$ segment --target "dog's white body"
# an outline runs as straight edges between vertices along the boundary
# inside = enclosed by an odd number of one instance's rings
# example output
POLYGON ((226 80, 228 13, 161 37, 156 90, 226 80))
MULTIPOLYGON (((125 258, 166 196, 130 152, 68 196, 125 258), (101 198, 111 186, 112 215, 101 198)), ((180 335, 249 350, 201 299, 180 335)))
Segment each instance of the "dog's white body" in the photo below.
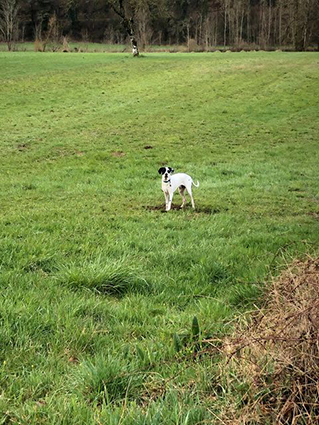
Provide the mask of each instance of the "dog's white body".
POLYGON ((188 175, 184 173, 179 173, 172 175, 173 169, 169 167, 161 167, 158 173, 162 174, 162 189, 164 193, 166 206, 166 211, 170 211, 172 202, 173 195, 177 188, 178 188, 183 200, 181 207, 182 208, 184 207, 186 200, 184 192, 186 189, 191 199, 192 206, 195 210, 195 205, 194 200, 192 194, 192 185, 199 187, 199 181, 196 185, 192 178, 188 175))

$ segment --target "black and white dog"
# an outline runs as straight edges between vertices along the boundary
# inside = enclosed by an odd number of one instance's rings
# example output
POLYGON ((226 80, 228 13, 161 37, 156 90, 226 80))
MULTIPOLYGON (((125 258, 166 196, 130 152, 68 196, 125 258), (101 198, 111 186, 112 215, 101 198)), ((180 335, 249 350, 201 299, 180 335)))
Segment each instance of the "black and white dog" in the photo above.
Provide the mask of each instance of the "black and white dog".
POLYGON ((192 178, 188 175, 184 173, 179 173, 172 175, 175 170, 170 167, 161 167, 157 172, 162 175, 162 189, 164 193, 166 206, 166 211, 170 211, 171 207, 173 195, 176 189, 178 188, 183 200, 181 207, 182 209, 184 206, 186 201, 185 194, 185 189, 186 189, 191 199, 192 207, 195 208, 194 200, 192 194, 192 185, 199 188, 199 184, 198 180, 196 185, 192 178))

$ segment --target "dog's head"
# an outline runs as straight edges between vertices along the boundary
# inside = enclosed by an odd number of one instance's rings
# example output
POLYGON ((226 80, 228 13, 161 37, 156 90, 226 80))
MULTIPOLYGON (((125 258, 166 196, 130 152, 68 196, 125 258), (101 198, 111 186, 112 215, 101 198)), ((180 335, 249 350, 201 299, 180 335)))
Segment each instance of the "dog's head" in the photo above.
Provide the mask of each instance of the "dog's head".
POLYGON ((158 171, 158 173, 162 175, 163 176, 163 180, 168 181, 170 177, 170 176, 174 171, 174 169, 170 167, 161 167, 158 171))

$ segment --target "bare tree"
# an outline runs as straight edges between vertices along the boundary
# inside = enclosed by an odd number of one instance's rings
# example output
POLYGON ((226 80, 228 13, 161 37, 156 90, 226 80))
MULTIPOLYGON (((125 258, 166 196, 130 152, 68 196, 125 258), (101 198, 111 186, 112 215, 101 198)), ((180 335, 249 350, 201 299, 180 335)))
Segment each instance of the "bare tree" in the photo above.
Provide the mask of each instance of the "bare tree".
POLYGON ((2 0, 1 4, 0 13, 0 31, 2 34, 4 40, 7 44, 9 52, 12 50, 12 46, 17 34, 18 28, 18 14, 19 6, 17 0, 2 0))
POLYGON ((118 2, 113 2, 112 1, 111 6, 117 15, 120 16, 121 20, 122 20, 122 24, 130 39, 132 46, 132 52, 133 56, 138 56, 139 52, 136 39, 134 33, 134 20, 132 15, 129 19, 127 16, 127 12, 124 7, 123 0, 118 0, 118 2), (118 3, 117 5, 114 3, 118 3))

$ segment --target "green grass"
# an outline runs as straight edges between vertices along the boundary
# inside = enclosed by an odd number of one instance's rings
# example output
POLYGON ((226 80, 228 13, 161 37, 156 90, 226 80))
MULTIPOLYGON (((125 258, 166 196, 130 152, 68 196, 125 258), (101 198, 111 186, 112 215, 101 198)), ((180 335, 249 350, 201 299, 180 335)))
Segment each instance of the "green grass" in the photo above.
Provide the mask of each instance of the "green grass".
MULTIPOLYGON (((136 60, 127 54, 2 53, 0 57, 1 105, 0 278, 1 292, 0 315, 0 370, 2 423, 94 424, 187 424, 210 423, 215 420, 226 396, 221 383, 216 383, 216 358, 212 356, 192 357, 198 346, 192 339, 193 316, 197 316, 201 338, 228 333, 235 314, 251 309, 263 292, 265 282, 292 258, 318 252, 319 231, 318 154, 319 55, 315 53, 146 54, 136 60), (194 190, 196 212, 189 208, 162 213, 160 208, 165 202, 157 169, 165 163, 200 180, 200 187, 194 190)), ((174 203, 182 202, 176 193, 174 203)))

